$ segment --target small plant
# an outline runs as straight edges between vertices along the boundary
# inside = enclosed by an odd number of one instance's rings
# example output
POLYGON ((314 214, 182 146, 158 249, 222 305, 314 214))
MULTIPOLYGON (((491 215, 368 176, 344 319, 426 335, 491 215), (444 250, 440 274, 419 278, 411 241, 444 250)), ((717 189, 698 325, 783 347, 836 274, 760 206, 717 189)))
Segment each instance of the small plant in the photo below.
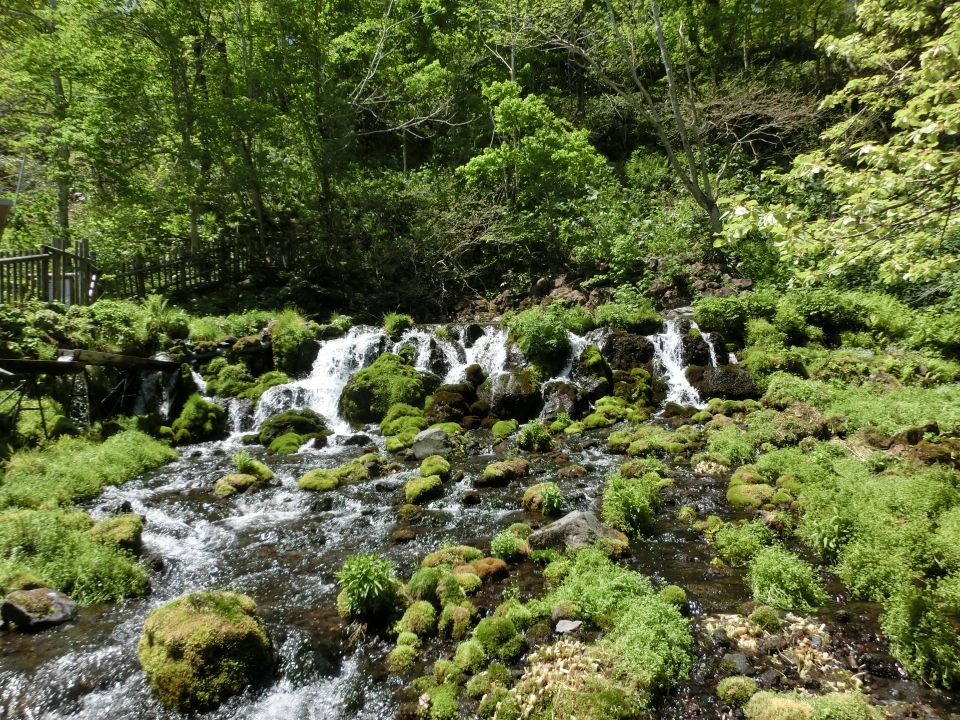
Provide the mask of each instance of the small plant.
POLYGON ((336 573, 343 595, 343 604, 350 614, 366 617, 372 617, 387 610, 396 598, 399 582, 394 573, 393 565, 378 554, 365 554, 347 558, 340 571, 336 573))
POLYGON ((450 333, 448 329, 444 327, 438 327, 434 333, 436 337, 443 339, 449 338, 450 333))
POLYGON ((383 326, 388 335, 395 340, 399 339, 403 332, 413 327, 414 322, 411 316, 397 313, 388 313, 384 315, 383 326))
POLYGON ((255 467, 253 458, 252 458, 247 450, 240 450, 231 455, 231 461, 238 473, 245 474, 254 474, 255 467))
POLYGON ((774 533, 761 521, 757 520, 743 526, 727 525, 717 531, 714 537, 714 542, 721 557, 734 565, 746 562, 765 546, 771 544, 774 539, 774 533))
POLYGON ((885 613, 881 618, 881 628, 890 641, 891 652, 903 665, 907 671, 928 681, 950 689, 960 685, 960 655, 957 632, 937 605, 934 597, 913 586, 906 585, 885 604, 885 613))
POLYGON ((499 558, 509 563, 519 561, 525 553, 526 543, 508 530, 500 533, 495 537, 491 543, 491 554, 495 557, 499 558))
POLYGON ((545 483, 540 492, 541 502, 541 511, 546 515, 553 515, 558 514, 565 504, 566 501, 559 487, 554 483, 545 483))
POLYGON ((551 450, 555 444, 551 438, 548 429, 538 420, 533 420, 523 427, 517 437, 517 446, 522 449, 537 452, 543 452, 551 450))
POLYGON ((607 485, 603 495, 602 518, 604 522, 633 537, 638 537, 653 524, 658 503, 657 488, 652 481, 653 476, 644 476, 640 478, 625 478, 619 475, 613 475, 608 478, 607 485))
POLYGON ((754 599, 778 609, 812 613, 829 599, 814 577, 812 567, 789 551, 778 545, 761 549, 750 562, 746 579, 752 590, 754 599))
POLYGON ((778 613, 772 608, 768 606, 762 605, 756 608, 749 616, 749 620, 752 624, 761 629, 771 633, 777 633, 781 628, 781 622, 778 613))

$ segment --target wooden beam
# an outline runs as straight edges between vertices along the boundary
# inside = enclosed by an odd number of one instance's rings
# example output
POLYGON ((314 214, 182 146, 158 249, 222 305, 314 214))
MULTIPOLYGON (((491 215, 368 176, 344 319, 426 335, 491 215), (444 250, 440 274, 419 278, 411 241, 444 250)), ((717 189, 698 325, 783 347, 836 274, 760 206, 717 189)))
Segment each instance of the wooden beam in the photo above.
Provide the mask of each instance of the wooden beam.
POLYGON ((180 362, 159 360, 151 358, 147 358, 77 349, 72 350, 60 350, 58 354, 62 357, 68 357, 75 361, 88 365, 93 365, 115 367, 126 367, 168 371, 180 369, 180 362))
POLYGON ((71 361, 57 361, 10 359, 0 359, 0 370, 15 374, 37 374, 66 375, 80 373, 86 367, 86 363, 71 361))

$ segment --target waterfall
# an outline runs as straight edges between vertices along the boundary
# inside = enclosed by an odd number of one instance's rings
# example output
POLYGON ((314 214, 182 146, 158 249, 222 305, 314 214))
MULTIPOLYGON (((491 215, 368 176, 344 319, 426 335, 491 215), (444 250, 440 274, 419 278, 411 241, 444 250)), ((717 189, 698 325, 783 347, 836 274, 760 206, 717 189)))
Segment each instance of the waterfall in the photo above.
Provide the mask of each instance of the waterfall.
POLYGON ((668 388, 666 402, 703 407, 697 391, 687 382, 683 360, 683 347, 682 338, 676 321, 670 320, 666 322, 665 332, 655 336, 648 336, 654 347, 656 364, 661 375, 666 377, 668 388))
POLYGON ((568 332, 568 336, 569 346, 567 358, 564 366, 556 376, 550 380, 564 380, 568 379, 572 371, 573 363, 580 355, 585 348, 593 343, 589 335, 582 336, 578 336, 571 332, 568 332))
POLYGON ((711 361, 711 367, 718 367, 719 365, 715 347, 710 334, 699 329, 695 323, 691 321, 691 327, 696 329, 700 332, 701 336, 707 345, 711 361))
POLYGON ((330 429, 339 434, 349 433, 349 425, 338 417, 338 403, 341 392, 352 375, 357 371, 372 364, 386 348, 388 339, 382 329, 365 326, 353 327, 343 338, 323 341, 310 375, 304 379, 271 388, 265 392, 258 403, 254 421, 255 427, 272 416, 289 409, 300 408, 309 408, 317 412, 328 421, 330 429))
POLYGON ((497 375, 503 373, 507 358, 507 330, 494 326, 484 328, 484 334, 477 339, 471 347, 465 349, 465 360, 452 367, 445 378, 444 383, 457 383, 464 381, 464 372, 467 367, 474 364, 479 364, 487 375, 497 375))
POLYGON ((156 401, 159 373, 156 371, 146 371, 141 373, 141 381, 139 390, 134 405, 133 415, 137 416, 147 414, 156 401))
POLYGON ((179 376, 179 371, 172 371, 164 374, 164 381, 161 394, 161 400, 159 406, 159 415, 165 421, 169 420, 171 406, 175 397, 175 391, 179 376))

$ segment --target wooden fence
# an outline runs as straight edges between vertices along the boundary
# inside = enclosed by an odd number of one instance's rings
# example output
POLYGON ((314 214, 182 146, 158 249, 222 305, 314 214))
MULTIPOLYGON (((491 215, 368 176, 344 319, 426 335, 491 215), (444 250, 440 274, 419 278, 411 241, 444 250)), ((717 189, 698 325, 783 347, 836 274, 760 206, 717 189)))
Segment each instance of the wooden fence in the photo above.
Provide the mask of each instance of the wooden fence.
POLYGON ((150 294, 168 295, 193 291, 250 276, 267 267, 288 267, 296 261, 299 247, 295 242, 276 240, 266 242, 223 239, 197 252, 179 252, 138 255, 114 264, 99 266, 86 241, 76 242, 73 253, 47 246, 36 249, 0 253, 0 303, 13 303, 29 298, 73 304, 88 305, 102 295, 118 297, 144 297, 150 294))
POLYGON ((73 252, 43 245, 38 249, 0 252, 0 303, 13 303, 30 298, 37 298, 46 301, 59 301, 69 305, 77 304, 88 305, 96 299, 100 272, 97 268, 95 254, 90 251, 86 240, 75 243, 73 252))

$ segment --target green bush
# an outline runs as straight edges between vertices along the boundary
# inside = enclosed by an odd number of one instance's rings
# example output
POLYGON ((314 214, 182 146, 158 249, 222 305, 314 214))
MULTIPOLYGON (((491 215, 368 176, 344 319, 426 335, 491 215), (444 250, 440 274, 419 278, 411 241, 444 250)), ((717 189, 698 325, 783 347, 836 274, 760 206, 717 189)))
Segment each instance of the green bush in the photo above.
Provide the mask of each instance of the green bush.
POLYGON ((546 515, 557 515, 567 502, 558 486, 554 483, 545 483, 540 491, 541 504, 541 512, 546 515))
POLYGON ((536 452, 545 452, 551 450, 555 444, 551 438, 548 429, 542 425, 540 421, 535 419, 523 426, 518 435, 516 442, 518 447, 525 450, 536 452))
POLYGON ((396 600, 399 582, 394 573, 393 566, 389 561, 374 553, 348 557, 336 575, 343 595, 342 605, 351 615, 373 619, 389 610, 396 600))
POLYGON ((275 323, 271 329, 271 338, 276 367, 283 372, 293 375, 303 373, 309 370, 309 362, 316 356, 316 325, 309 322, 298 312, 292 309, 287 309, 277 315, 275 323))
POLYGON ((618 678, 653 696, 659 696, 673 686, 681 678, 686 678, 692 660, 693 638, 688 623, 676 606, 656 596, 650 595, 636 600, 618 620, 615 627, 601 642, 601 646, 615 657, 615 673, 618 678))
POLYGON ((885 612, 881 617, 881 628, 889 640, 891 652, 910 674, 949 689, 960 686, 960 650, 957 632, 939 608, 932 594, 909 585, 904 585, 884 604, 885 612))
POLYGON ((749 563, 746 580, 751 589, 755 600, 778 609, 811 613, 830 599, 814 578, 812 567, 792 553, 778 545, 760 549, 749 563))
POLYGON ((720 332, 730 338, 742 337, 747 319, 747 313, 743 302, 737 297, 724 298, 716 296, 710 296, 699 299, 694 305, 694 320, 700 329, 707 332, 720 332))
POLYGON ((659 503, 658 492, 659 477, 649 474, 639 478, 625 478, 619 475, 609 476, 603 495, 601 516, 604 522, 632 537, 639 537, 652 526, 659 503))
POLYGON ((516 314, 505 314, 502 320, 516 340, 518 346, 528 360, 545 368, 551 368, 561 365, 569 352, 569 342, 567 329, 552 312, 544 312, 539 308, 532 308, 516 314))
POLYGON ((732 564, 740 564, 748 561, 764 547, 771 544, 774 540, 774 534, 762 520, 755 520, 745 525, 726 525, 715 533, 713 541, 720 556, 732 564))
POLYGON ((511 563, 519 561, 526 552, 526 543, 508 530, 498 534, 491 542, 491 554, 495 557, 502 559, 506 562, 511 563))

